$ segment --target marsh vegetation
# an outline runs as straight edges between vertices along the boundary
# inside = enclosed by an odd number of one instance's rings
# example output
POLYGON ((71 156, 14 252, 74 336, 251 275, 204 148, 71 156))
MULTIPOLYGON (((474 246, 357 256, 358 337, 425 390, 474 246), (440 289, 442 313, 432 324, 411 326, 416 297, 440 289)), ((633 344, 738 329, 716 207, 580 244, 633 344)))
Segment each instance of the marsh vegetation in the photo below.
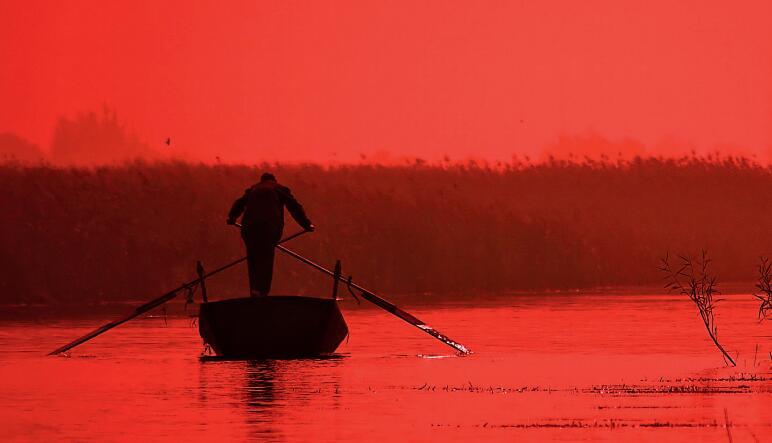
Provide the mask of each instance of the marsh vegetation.
MULTIPOLYGON (((152 163, 140 162, 93 168, 69 168, 7 164, 0 167, 0 287, 4 303, 71 303, 143 299, 171 288, 194 275, 196 259, 211 268, 243 254, 240 236, 224 223, 229 204, 265 170, 271 170, 294 191, 320 229, 291 243, 291 247, 327 265, 341 258, 345 272, 386 293, 472 294, 638 285, 659 285, 658 260, 666 250, 692 251, 707 247, 717 259, 715 270, 726 281, 755 281, 753 258, 772 250, 772 215, 759 210, 759 189, 772 189, 772 170, 742 159, 639 159, 615 162, 582 161, 486 165, 473 163, 430 165, 419 162, 401 166, 357 165, 215 165, 168 162, 152 163)), ((275 287, 276 292, 316 293, 328 290, 328 282, 298 264, 279 258, 275 287)), ((246 287, 245 274, 237 270, 210 283, 217 296, 241 295, 246 287)))

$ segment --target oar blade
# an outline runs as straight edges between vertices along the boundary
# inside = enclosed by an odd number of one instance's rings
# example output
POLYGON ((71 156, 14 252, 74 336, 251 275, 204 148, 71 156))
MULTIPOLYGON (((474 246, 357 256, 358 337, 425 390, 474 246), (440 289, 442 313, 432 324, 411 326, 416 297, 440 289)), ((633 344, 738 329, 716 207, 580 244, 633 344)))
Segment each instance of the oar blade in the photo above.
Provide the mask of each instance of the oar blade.
POLYGON ((434 337, 447 345, 455 349, 463 355, 469 355, 473 352, 460 343, 441 333, 432 327, 428 325, 413 315, 377 296, 369 292, 366 291, 361 294, 366 300, 368 296, 378 299, 377 305, 384 307, 384 304, 389 304, 391 308, 384 308, 396 316, 434 337))
POLYGON ((89 333, 77 339, 54 350, 47 354, 48 356, 57 355, 63 353, 99 335, 116 326, 117 326, 117 322, 113 321, 100 327, 89 333))
POLYGON ((47 354, 49 356, 63 353, 100 335, 116 327, 133 319, 146 312, 171 300, 177 296, 177 289, 142 305, 136 308, 131 314, 105 324, 83 336, 47 354))
POLYGON ((420 329, 451 347, 455 349, 460 353, 464 355, 469 355, 473 352, 460 343, 455 341, 451 339, 447 336, 441 333, 430 326, 425 324, 416 324, 415 326, 420 329))

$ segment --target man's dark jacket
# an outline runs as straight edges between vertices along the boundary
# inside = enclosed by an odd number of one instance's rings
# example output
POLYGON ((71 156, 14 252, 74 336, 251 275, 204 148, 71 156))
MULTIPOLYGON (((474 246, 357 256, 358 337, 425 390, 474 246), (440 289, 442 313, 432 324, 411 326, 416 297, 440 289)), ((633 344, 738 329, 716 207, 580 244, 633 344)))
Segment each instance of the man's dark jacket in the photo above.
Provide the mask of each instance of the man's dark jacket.
POLYGON ((302 206, 294 197, 289 188, 279 184, 274 180, 267 179, 259 182, 246 190, 243 196, 235 201, 228 215, 229 219, 234 221, 243 213, 242 222, 242 232, 247 235, 252 234, 277 242, 281 237, 284 225, 284 206, 288 209, 293 218, 305 229, 310 229, 311 222, 306 215, 302 206))

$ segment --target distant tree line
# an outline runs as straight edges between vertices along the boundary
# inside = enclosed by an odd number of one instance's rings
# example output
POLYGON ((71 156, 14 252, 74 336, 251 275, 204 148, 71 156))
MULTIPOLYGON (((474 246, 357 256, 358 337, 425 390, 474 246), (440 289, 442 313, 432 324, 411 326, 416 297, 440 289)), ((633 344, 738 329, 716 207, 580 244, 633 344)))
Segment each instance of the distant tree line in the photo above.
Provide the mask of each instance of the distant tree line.
POLYGON ((60 117, 55 126, 49 152, 45 152, 35 145, 12 133, 0 133, 0 162, 11 162, 28 165, 46 162, 59 165, 86 165, 119 163, 139 158, 150 160, 159 160, 162 153, 154 149, 119 122, 117 112, 106 105, 100 112, 82 112, 72 117, 60 117))

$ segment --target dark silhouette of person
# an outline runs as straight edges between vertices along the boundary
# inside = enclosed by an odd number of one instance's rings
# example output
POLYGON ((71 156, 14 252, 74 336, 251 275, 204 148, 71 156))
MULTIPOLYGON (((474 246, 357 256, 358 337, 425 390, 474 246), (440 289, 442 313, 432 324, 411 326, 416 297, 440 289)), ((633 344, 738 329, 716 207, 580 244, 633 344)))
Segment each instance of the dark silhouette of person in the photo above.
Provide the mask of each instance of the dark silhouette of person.
POLYGON ((260 182, 247 189, 242 197, 235 200, 228 215, 227 224, 235 224, 237 219, 243 212, 241 233, 247 252, 247 263, 251 296, 267 296, 270 291, 273 271, 275 247, 281 238, 284 225, 284 206, 288 209, 291 215, 302 228, 308 231, 313 231, 315 227, 306 215, 302 206, 291 193, 290 189, 279 184, 272 173, 263 173, 260 182))

